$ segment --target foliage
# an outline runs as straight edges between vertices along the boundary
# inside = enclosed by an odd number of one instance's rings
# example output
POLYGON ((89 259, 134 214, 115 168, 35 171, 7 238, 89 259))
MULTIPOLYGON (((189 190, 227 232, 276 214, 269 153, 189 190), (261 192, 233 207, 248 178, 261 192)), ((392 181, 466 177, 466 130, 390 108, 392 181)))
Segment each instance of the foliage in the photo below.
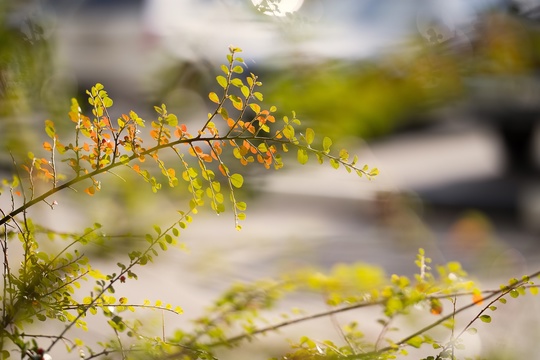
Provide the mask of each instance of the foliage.
POLYGON ((2 210, 3 290, 1 296, 2 331, 0 343, 3 358, 41 359, 64 343, 67 352, 78 352, 81 358, 141 358, 216 359, 221 348, 234 347, 294 324, 367 307, 381 308, 380 334, 373 340, 364 335, 361 322, 350 322, 339 329, 340 341, 320 340, 306 336, 292 343, 280 357, 286 359, 329 358, 356 359, 391 359, 412 349, 430 346, 436 355, 425 359, 457 359, 461 336, 480 320, 487 323, 496 302, 524 295, 527 289, 537 294, 533 280, 539 273, 512 281, 497 291, 480 291, 457 262, 432 269, 429 260, 421 249, 417 257, 418 274, 411 278, 395 275, 388 277, 378 268, 361 264, 337 266, 326 274, 313 269, 285 275, 277 279, 235 284, 218 299, 206 314, 195 320, 192 328, 168 334, 147 334, 140 314, 145 309, 181 315, 182 308, 157 300, 134 303, 121 294, 123 283, 137 280, 137 269, 150 264, 165 251, 178 244, 178 239, 200 208, 206 204, 218 214, 230 209, 239 230, 247 208, 237 191, 244 183, 244 175, 231 170, 233 162, 278 170, 284 166, 287 153, 293 153, 300 164, 305 164, 310 158, 370 179, 377 175, 378 169, 357 165, 359 159, 344 149, 334 152, 330 138, 316 139, 315 132, 309 127, 300 132, 300 122, 293 113, 277 121, 275 107, 263 108, 259 80, 254 74, 244 75, 243 59, 238 56, 239 49, 232 48, 216 80, 221 89, 208 95, 216 108, 194 133, 163 105, 154 107, 158 117, 148 123, 132 111, 113 120, 109 111, 114 102, 100 83, 87 92, 92 110, 91 116, 84 115, 75 99, 68 116, 75 128, 72 139, 61 139, 52 120, 45 120, 45 132, 49 139, 43 143, 44 157, 30 152, 23 163, 14 160, 15 171, 11 180, 3 180, 2 196, 9 200, 2 210), (106 272, 84 252, 89 244, 109 237, 97 223, 77 233, 61 233, 32 220, 29 209, 43 201, 52 209, 57 205, 52 196, 65 189, 80 189, 89 196, 97 195, 106 184, 106 175, 120 176, 120 169, 129 169, 148 183, 152 192, 159 192, 164 181, 170 188, 184 187, 190 195, 189 202, 172 225, 155 224, 153 231, 145 234, 146 246, 141 249, 130 249, 116 264, 116 271, 106 272), (330 310, 314 314, 288 314, 288 320, 268 326, 266 316, 288 293, 321 293, 330 310), (396 321, 419 308, 437 318, 408 335, 394 337, 396 321), (105 319, 111 340, 95 345, 75 335, 75 329, 88 330, 91 326, 90 317, 105 319), (454 317, 476 305, 479 309, 467 325, 458 327, 454 317), (449 329, 451 340, 441 340, 430 332, 441 327, 449 329), (61 247, 48 251, 47 238, 61 247), (456 306, 460 298, 468 298, 466 305, 456 306), (451 311, 444 312, 449 301, 451 311))

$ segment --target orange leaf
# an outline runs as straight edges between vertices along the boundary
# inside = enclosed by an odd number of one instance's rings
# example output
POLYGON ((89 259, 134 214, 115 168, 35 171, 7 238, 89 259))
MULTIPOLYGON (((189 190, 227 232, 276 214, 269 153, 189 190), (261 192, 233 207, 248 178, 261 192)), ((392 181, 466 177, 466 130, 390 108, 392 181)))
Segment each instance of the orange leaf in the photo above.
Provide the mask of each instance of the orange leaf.
POLYGON ((135 172, 140 173, 140 169, 139 165, 136 164, 132 166, 132 168, 135 172))
POLYGON ((223 175, 226 176, 227 176, 227 174, 222 165, 220 164, 218 167, 218 168, 223 175))
POLYGON ((212 162, 212 157, 210 155, 206 154, 202 154, 201 153, 200 158, 206 162, 212 162))
POLYGON ((83 191, 86 193, 91 196, 93 196, 95 194, 95 190, 94 186, 91 186, 87 188, 83 191))
POLYGON ((177 138, 181 138, 182 137, 184 133, 182 129, 181 128, 177 126, 175 131, 174 134, 177 138))
POLYGON ((43 144, 43 148, 48 151, 52 151, 52 146, 49 142, 45 141, 43 144))
POLYGON ((438 299, 431 299, 430 304, 430 310, 431 314, 436 315, 442 314, 443 308, 441 301, 438 299))
POLYGON ((480 292, 474 292, 472 299, 473 303, 478 304, 476 305, 481 305, 483 302, 483 298, 480 292))

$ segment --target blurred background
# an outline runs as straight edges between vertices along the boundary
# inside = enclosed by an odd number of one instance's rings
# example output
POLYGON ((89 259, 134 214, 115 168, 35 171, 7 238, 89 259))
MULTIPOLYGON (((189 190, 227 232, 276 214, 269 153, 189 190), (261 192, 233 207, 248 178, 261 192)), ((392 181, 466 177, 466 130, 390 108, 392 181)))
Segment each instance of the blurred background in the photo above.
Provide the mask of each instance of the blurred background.
MULTIPOLYGON (((216 89, 215 78, 231 44, 242 48, 247 70, 260 76, 266 103, 276 105, 283 116, 294 109, 304 125, 331 136, 360 156, 360 161, 380 168, 381 175, 371 182, 329 168, 312 165, 293 166, 276 173, 253 172, 251 183, 243 195, 252 199, 242 233, 235 233, 232 218, 204 213, 196 217, 184 240, 191 254, 167 254, 167 261, 157 267, 178 267, 179 278, 153 279, 149 287, 169 292, 170 302, 180 303, 188 314, 197 314, 201 305, 234 280, 251 280, 305 266, 329 268, 338 263, 368 262, 380 266, 388 272, 413 273, 417 247, 424 247, 435 262, 454 260, 462 261, 467 271, 490 284, 535 270, 540 266, 540 154, 538 123, 540 112, 540 3, 536 0, 385 1, 381 0, 29 0, 13 3, 5 0, 1 2, 0 67, 0 164, 3 172, 11 171, 10 152, 24 154, 41 143, 42 121, 51 117, 61 129, 73 96, 85 105, 85 91, 97 82, 104 84, 115 104, 112 111, 118 115, 132 109, 145 119, 153 118, 153 106, 163 103, 185 123, 195 128, 210 109, 207 93, 216 89)), ((135 233, 163 218, 163 208, 182 209, 185 202, 151 196, 150 189, 133 179, 133 189, 119 182, 75 216, 71 207, 43 208, 41 218, 67 230, 96 221, 135 233)), ((522 356, 530 356, 537 350, 534 341, 520 340, 522 356)), ((95 252, 102 255, 123 244, 99 244, 95 252)), ((488 339, 479 351, 489 354, 488 339)), ((63 200, 67 204, 77 204, 76 197, 63 200)), ((526 325, 538 333, 540 325, 526 325)), ((69 120, 63 131, 69 135, 69 120)))

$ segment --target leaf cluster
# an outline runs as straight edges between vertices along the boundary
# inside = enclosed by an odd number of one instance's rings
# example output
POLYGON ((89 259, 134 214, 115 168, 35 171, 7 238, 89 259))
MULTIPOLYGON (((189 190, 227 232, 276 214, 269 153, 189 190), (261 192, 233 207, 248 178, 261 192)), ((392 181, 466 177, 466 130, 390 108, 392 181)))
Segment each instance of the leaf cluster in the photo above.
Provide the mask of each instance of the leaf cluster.
POLYGON ((313 268, 286 274, 276 279, 234 284, 187 330, 176 330, 171 335, 163 329, 161 335, 149 334, 139 312, 143 310, 179 315, 183 312, 181 307, 155 300, 135 304, 122 294, 123 287, 137 280, 137 269, 150 264, 165 251, 178 245, 178 239, 200 208, 206 204, 219 215, 231 207, 236 228, 240 230, 247 206, 236 192, 245 183, 241 171, 232 171, 232 163, 242 166, 258 165, 266 169, 280 169, 286 164, 283 154, 294 151, 299 164, 307 164, 309 158, 371 179, 378 174, 378 169, 357 165, 359 159, 344 149, 334 152, 332 139, 323 136, 318 147, 315 132, 312 128, 300 129, 301 123, 294 112, 278 121, 275 107, 264 109, 260 82, 254 74, 245 75, 245 66, 237 48, 232 48, 216 80, 221 91, 208 94, 215 107, 196 131, 192 131, 163 105, 154 107, 156 118, 148 122, 132 111, 113 119, 110 114, 113 101, 100 83, 87 92, 92 114, 85 115, 76 101, 72 100, 69 118, 74 127, 73 138, 61 139, 52 120, 45 121, 45 132, 49 139, 43 143, 42 157, 30 152, 22 165, 13 160, 16 169, 12 180, 3 180, 0 196, 10 200, 1 210, 0 242, 3 259, 3 288, 0 298, 2 328, 0 342, 3 359, 18 351, 22 359, 41 359, 60 344, 65 344, 67 352, 78 351, 82 360, 104 357, 173 359, 217 359, 222 348, 232 348, 287 327, 321 318, 330 318, 338 335, 334 340, 303 336, 290 343, 280 359, 393 359, 418 349, 428 349, 430 355, 424 359, 456 359, 463 346, 462 337, 465 332, 475 332, 474 324, 491 322, 491 312, 509 299, 539 293, 534 281, 540 272, 510 281, 496 290, 482 291, 458 263, 454 262, 432 268, 431 261, 421 248, 415 261, 419 271, 412 276, 396 275, 387 276, 380 268, 364 264, 338 265, 327 272, 313 268), (79 232, 61 233, 32 220, 28 210, 44 201, 52 210, 59 204, 50 197, 65 189, 77 189, 81 184, 85 195, 94 196, 108 183, 102 179, 122 168, 131 171, 148 183, 153 192, 158 192, 164 182, 171 188, 183 187, 190 199, 171 225, 156 224, 144 237, 146 245, 139 249, 131 248, 118 260, 114 271, 102 272, 98 263, 84 254, 88 244, 110 238, 97 223, 79 232), (298 310, 282 314, 280 322, 271 318, 284 298, 293 293, 322 298, 327 310, 310 315, 298 310), (93 345, 75 335, 74 329, 89 330, 90 316, 95 316, 109 332, 110 340, 93 345), (370 338, 364 320, 352 311, 375 308, 379 315, 375 340, 370 338), (399 332, 399 319, 417 318, 424 320, 406 336, 399 332), (35 334, 29 331, 36 322, 60 325, 61 331, 49 333, 44 329, 35 334), (466 322, 457 316, 470 309, 480 309, 466 322), (336 315, 345 313, 349 316, 345 323, 340 322, 336 315), (58 245, 52 251, 47 242, 58 245))

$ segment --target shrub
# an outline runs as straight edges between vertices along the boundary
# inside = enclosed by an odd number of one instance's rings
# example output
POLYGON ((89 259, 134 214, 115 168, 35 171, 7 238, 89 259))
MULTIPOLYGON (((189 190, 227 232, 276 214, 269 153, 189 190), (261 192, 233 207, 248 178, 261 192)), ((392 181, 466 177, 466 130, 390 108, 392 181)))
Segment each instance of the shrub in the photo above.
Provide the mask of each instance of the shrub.
POLYGON ((318 139, 312 129, 298 130, 301 124, 294 114, 276 120, 276 107, 263 108, 259 81, 254 74, 246 75, 238 48, 231 48, 221 74, 216 77, 221 92, 210 92, 209 98, 216 108, 195 132, 180 123, 176 115, 168 112, 166 105, 156 106, 157 119, 147 122, 132 111, 113 119, 108 111, 113 104, 102 84, 96 84, 88 93, 91 116, 84 115, 75 99, 68 115, 75 128, 71 140, 61 139, 52 120, 45 121, 45 132, 49 139, 43 143, 44 157, 29 152, 26 161, 13 160, 14 174, 10 180, 4 180, 2 195, 10 201, 2 207, 3 290, 1 295, 2 327, 0 347, 4 359, 16 354, 23 359, 44 359, 62 343, 68 352, 78 352, 81 359, 106 358, 215 359, 221 348, 232 348, 294 324, 367 307, 382 308, 381 331, 374 341, 365 336, 360 323, 351 322, 340 328, 341 342, 318 340, 305 336, 291 343, 282 359, 332 358, 355 359, 391 359, 414 348, 430 346, 436 354, 425 359, 456 359, 462 335, 478 321, 488 322, 496 302, 538 291, 532 280, 538 273, 509 283, 496 291, 480 291, 457 262, 448 263, 432 272, 429 259, 421 249, 415 262, 419 273, 411 278, 397 275, 385 276, 379 268, 360 264, 338 266, 326 274, 309 270, 286 274, 278 279, 234 284, 187 331, 177 330, 172 334, 147 334, 140 312, 149 309, 181 315, 182 308, 156 300, 133 304, 122 293, 123 283, 137 280, 137 270, 154 262, 159 255, 178 244, 178 238, 201 207, 208 205, 217 214, 230 210, 239 231, 247 208, 238 191, 244 184, 244 174, 230 169, 256 164, 268 169, 281 169, 287 160, 285 154, 293 153, 301 165, 311 158, 372 180, 379 170, 358 164, 359 159, 344 149, 334 152, 329 137, 318 139), (63 233, 33 220, 30 214, 31 207, 43 202, 53 209, 58 205, 52 196, 65 189, 80 189, 89 196, 98 196, 112 174, 120 177, 120 169, 128 169, 145 181, 153 192, 161 191, 163 181, 170 187, 187 189, 189 201, 174 222, 167 225, 157 224, 144 236, 146 243, 143 248, 128 248, 116 265, 116 271, 107 272, 100 269, 101 264, 84 254, 92 242, 110 238, 97 223, 78 232, 63 233), (265 315, 287 294, 306 291, 322 295, 330 310, 314 314, 288 314, 289 319, 272 325, 265 324, 265 315), (391 336, 396 320, 418 309, 437 316, 435 320, 400 338, 391 336), (87 330, 93 326, 87 320, 93 316, 104 318, 110 337, 110 341, 94 344, 74 334, 76 328, 87 330), (468 324, 458 329, 454 320, 456 315, 474 307, 478 309, 468 324), (430 331, 441 327, 449 329, 450 340, 437 339, 430 331), (452 304, 450 311, 443 316, 445 299, 452 304), (44 244, 48 239, 59 246, 52 249, 44 244), (465 305, 458 306, 458 299, 469 299, 465 305), (92 281, 90 290, 83 281, 92 281))

